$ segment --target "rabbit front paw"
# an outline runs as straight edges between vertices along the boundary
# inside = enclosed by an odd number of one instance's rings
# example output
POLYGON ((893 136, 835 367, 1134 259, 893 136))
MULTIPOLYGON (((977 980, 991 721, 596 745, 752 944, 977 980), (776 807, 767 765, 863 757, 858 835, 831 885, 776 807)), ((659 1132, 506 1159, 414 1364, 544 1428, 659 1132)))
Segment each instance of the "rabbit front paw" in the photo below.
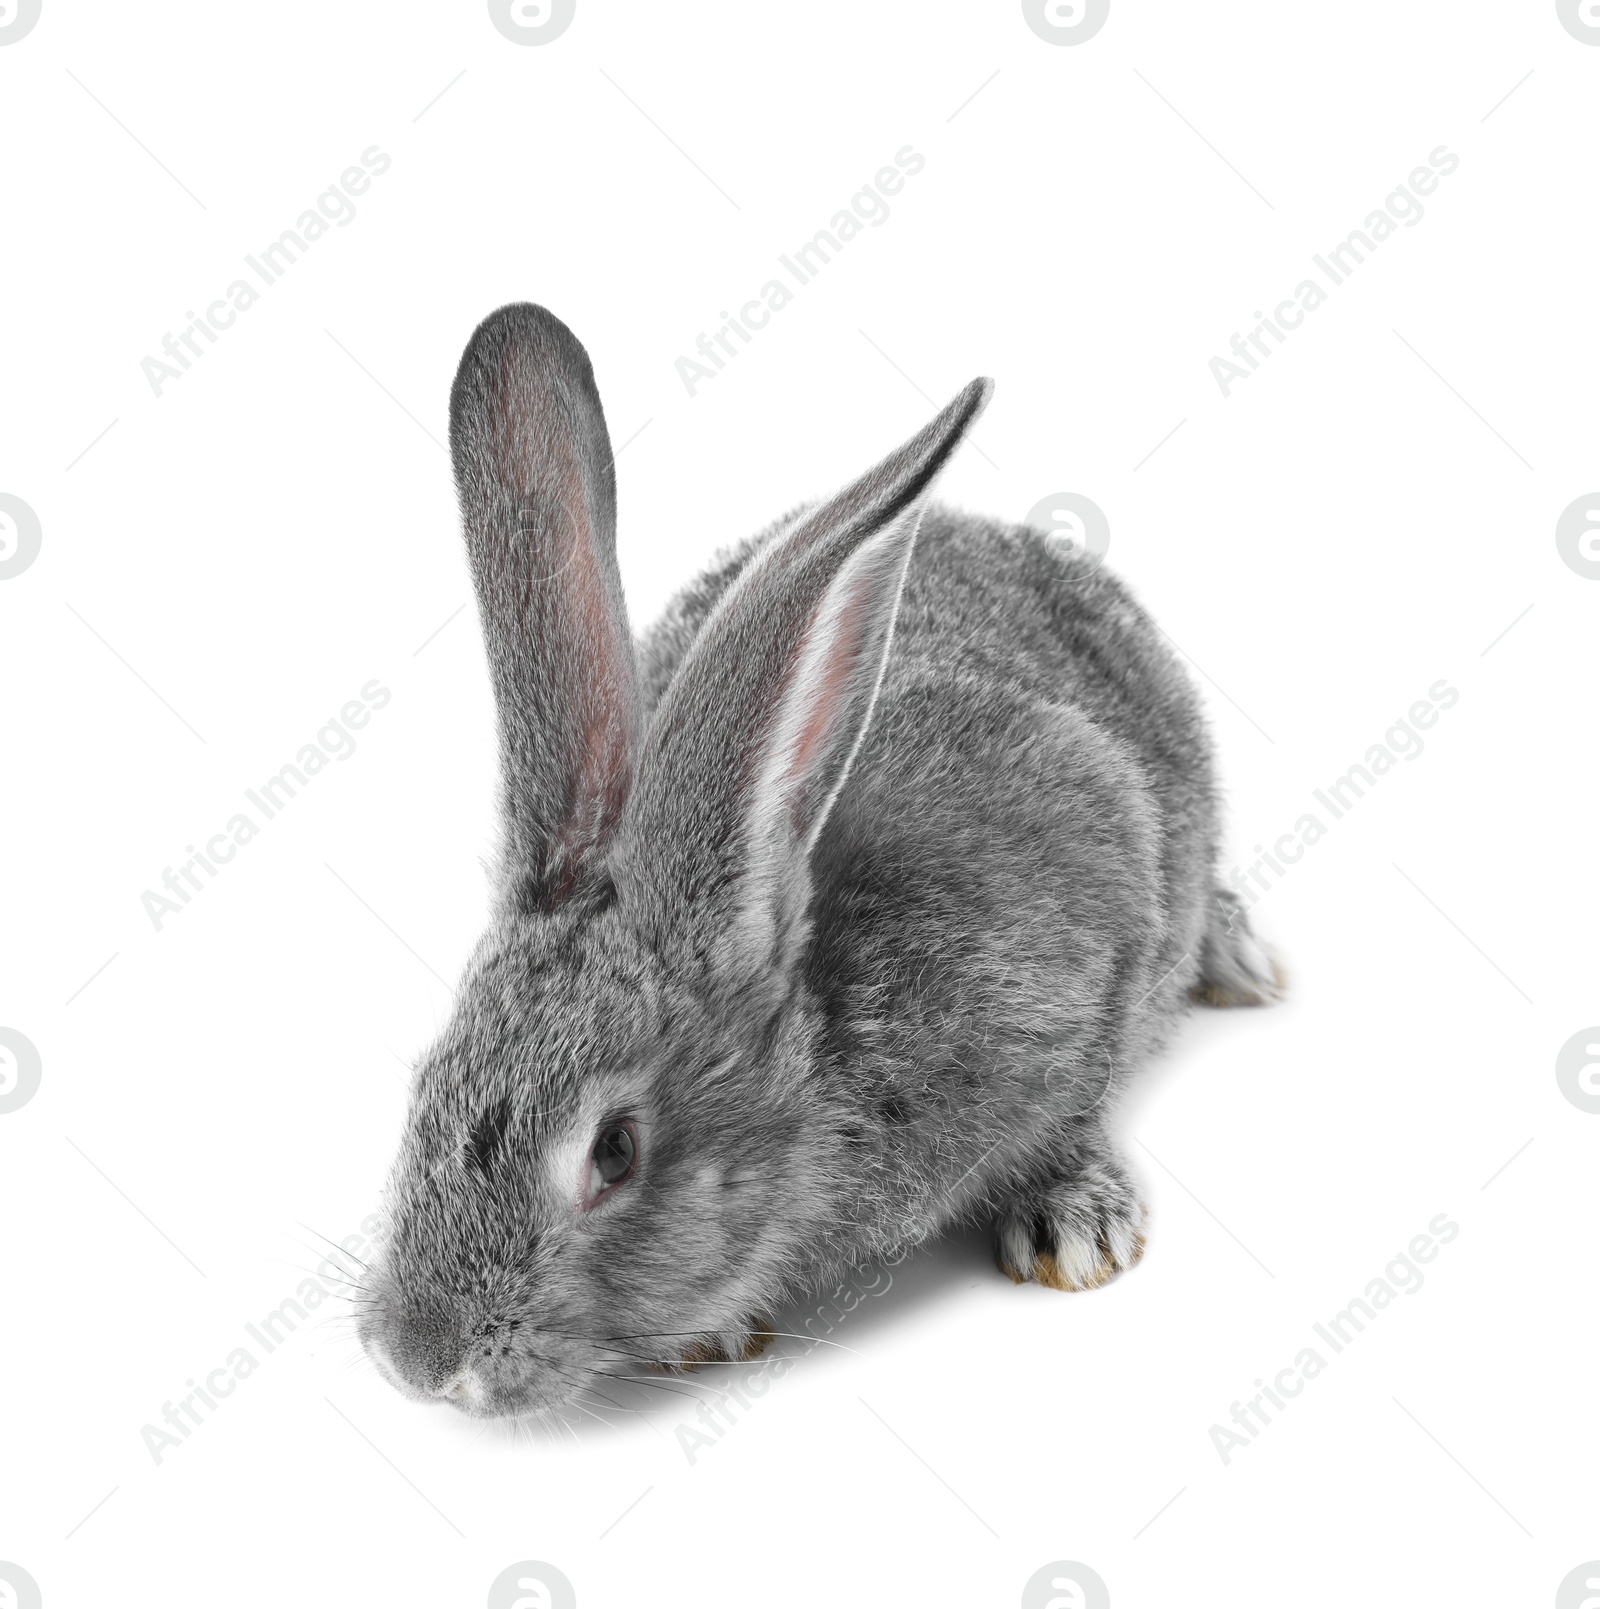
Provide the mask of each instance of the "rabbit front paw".
POLYGON ((692 1374, 707 1364, 723 1364, 754 1361, 770 1348, 776 1336, 768 1321, 751 1319, 741 1332, 695 1342, 679 1357, 670 1362, 653 1365, 655 1372, 692 1374))
POLYGON ((1142 1227, 1147 1214, 1122 1166, 1109 1160, 1086 1164, 1070 1178, 1053 1183, 1027 1205, 1020 1203, 996 1223, 996 1264, 1016 1284, 1031 1279, 1054 1289, 1073 1292, 1096 1288, 1140 1262, 1146 1244, 1142 1227))

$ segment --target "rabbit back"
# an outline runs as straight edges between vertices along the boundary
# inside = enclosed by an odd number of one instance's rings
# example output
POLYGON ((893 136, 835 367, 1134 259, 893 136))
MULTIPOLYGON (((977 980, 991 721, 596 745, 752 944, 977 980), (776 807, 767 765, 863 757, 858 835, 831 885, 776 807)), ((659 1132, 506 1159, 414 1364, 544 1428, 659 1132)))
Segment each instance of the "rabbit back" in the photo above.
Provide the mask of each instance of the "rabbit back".
MULTIPOLYGON (((1210 745, 1195 690, 1172 649, 1120 581, 1092 563, 1062 557, 1039 533, 932 505, 926 512, 909 565, 881 689, 860 751, 813 853, 814 892, 804 978, 822 1007, 824 1052, 818 1066, 872 1164, 861 1171, 868 1196, 845 1209, 859 1226, 885 1208, 884 1243, 930 1232, 958 1208, 950 1181, 980 1194, 987 1176, 1059 1147, 1061 1126, 1099 1108, 1163 1037, 1195 982, 1216 904, 1212 875, 1220 830, 1210 745)), ((794 514, 720 560, 677 599, 644 642, 640 664, 648 713, 718 598, 794 514)))

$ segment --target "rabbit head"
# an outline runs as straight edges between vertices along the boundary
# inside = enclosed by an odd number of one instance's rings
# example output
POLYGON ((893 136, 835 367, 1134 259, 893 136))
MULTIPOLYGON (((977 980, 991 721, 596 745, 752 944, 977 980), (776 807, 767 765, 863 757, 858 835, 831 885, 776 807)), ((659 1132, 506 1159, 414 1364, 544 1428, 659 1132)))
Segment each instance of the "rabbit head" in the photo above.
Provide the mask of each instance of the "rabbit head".
POLYGON ((592 1378, 738 1334, 812 1254, 828 1205, 851 1165, 846 1122, 814 1077, 822 1014, 798 978, 810 889, 810 855, 869 721, 921 512, 935 476, 987 399, 988 381, 973 382, 919 434, 835 497, 798 515, 751 557, 700 630, 647 723, 617 569, 612 452, 589 361, 573 334, 543 308, 518 304, 493 313, 471 337, 452 390, 450 444, 498 715, 503 823, 492 924, 468 964, 448 1026, 419 1065, 387 1203, 387 1229, 360 1292, 359 1335, 380 1370, 402 1390, 486 1416, 532 1412, 570 1401, 592 1378))

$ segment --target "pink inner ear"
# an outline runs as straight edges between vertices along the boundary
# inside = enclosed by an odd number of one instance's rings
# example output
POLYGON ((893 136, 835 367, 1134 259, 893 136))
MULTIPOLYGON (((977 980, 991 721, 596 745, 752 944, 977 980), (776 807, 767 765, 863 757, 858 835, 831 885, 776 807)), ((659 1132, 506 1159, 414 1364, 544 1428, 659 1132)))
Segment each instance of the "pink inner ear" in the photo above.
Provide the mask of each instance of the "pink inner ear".
POLYGON ((515 539, 493 556, 527 658, 554 675, 554 703, 523 705, 523 715, 538 722, 561 748, 567 786, 560 820, 549 824, 546 901, 557 905, 573 893, 583 861, 604 844, 616 827, 631 784, 636 715, 631 644, 615 590, 601 563, 576 440, 563 402, 527 354, 514 349, 498 373, 495 447, 497 476, 514 494, 520 509, 515 539))
POLYGON ((627 799, 632 773, 632 758, 627 709, 618 710, 615 698, 602 687, 595 691, 596 704, 581 732, 582 746, 567 817, 558 830, 563 856, 576 862, 603 845, 615 828, 627 799))
POLYGON ((856 587, 830 622, 814 624, 808 636, 791 691, 799 706, 799 721, 788 743, 781 785, 787 793, 792 825, 797 838, 805 838, 814 800, 814 773, 832 753, 840 721, 856 681, 868 613, 869 587, 856 587), (814 637, 819 630, 829 633, 818 664, 810 664, 814 637))
POLYGON ((867 728, 887 653, 917 518, 914 513, 890 526, 856 552, 830 586, 798 646, 771 731, 763 788, 768 802, 752 801, 756 815, 775 806, 785 811, 789 827, 801 843, 814 836, 828 812, 867 728))
POLYGON ((588 531, 587 513, 580 500, 574 519, 574 551, 564 576, 566 597, 577 617, 578 649, 587 664, 588 678, 582 693, 573 791, 561 836, 570 853, 579 858, 601 844, 617 826, 631 782, 633 753, 633 668, 629 646, 620 635, 588 531))

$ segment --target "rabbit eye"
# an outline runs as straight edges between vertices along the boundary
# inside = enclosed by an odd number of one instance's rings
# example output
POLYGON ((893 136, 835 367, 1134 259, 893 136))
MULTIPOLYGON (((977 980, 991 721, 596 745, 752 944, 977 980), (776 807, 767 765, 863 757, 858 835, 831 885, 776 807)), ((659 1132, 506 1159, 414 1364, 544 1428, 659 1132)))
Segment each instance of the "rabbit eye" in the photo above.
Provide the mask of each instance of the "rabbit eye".
POLYGON ((590 1155, 585 1206, 592 1206, 600 1197, 630 1177, 636 1166, 639 1148, 636 1128, 630 1119, 606 1124, 598 1134, 590 1155))

